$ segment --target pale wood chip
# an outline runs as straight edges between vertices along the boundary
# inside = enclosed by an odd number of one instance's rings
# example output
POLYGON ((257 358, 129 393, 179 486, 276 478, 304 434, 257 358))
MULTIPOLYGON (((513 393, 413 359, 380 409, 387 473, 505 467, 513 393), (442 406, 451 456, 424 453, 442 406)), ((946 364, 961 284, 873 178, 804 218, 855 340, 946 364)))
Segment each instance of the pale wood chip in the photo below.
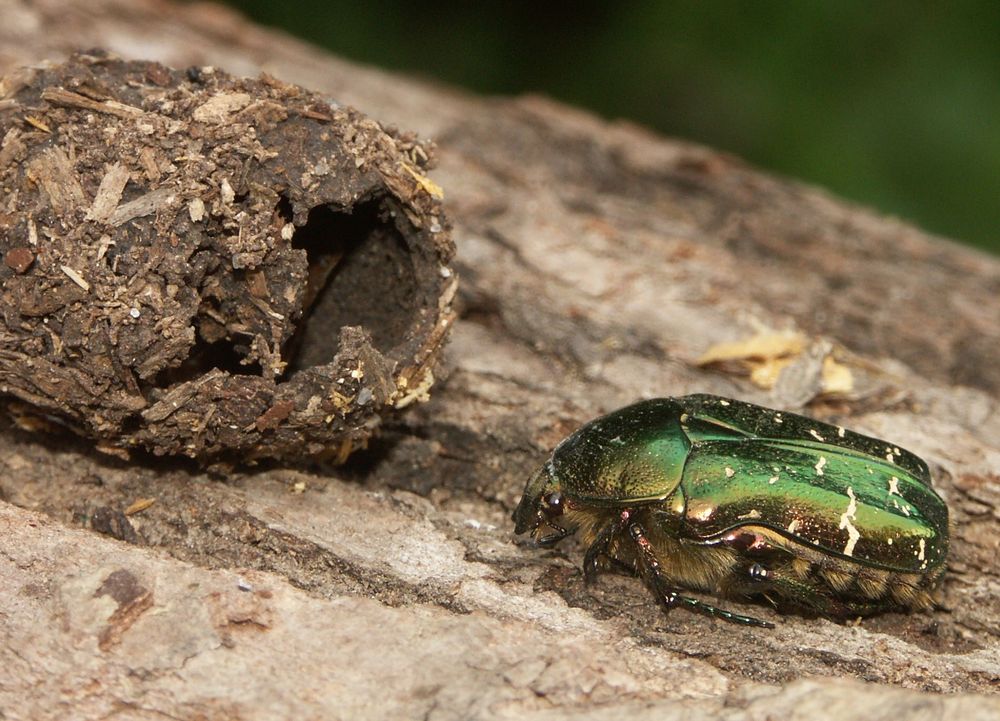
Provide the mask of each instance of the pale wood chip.
POLYGON ((65 265, 61 265, 60 268, 64 274, 65 274, 75 283, 84 290, 89 292, 90 288, 90 284, 82 277, 82 275, 72 268, 65 265))
POLYGON ((192 116, 195 121, 212 124, 221 124, 228 121, 232 114, 248 106, 252 99, 250 95, 245 93, 219 93, 211 98, 194 110, 192 116))
POLYGON ((101 182, 90 210, 87 215, 87 219, 99 222, 106 222, 111 218, 121 199, 122 194, 130 177, 129 172, 123 165, 117 163, 109 167, 101 182))
POLYGON ((85 203, 85 195, 70 160, 63 149, 59 147, 53 147, 28 162, 28 175, 41 185, 47 196, 53 211, 60 215, 67 215, 85 203))
POLYGON ((97 101, 82 95, 60 88, 46 88, 41 95, 42 99, 57 105, 80 108, 125 118, 130 117, 136 117, 144 114, 144 110, 112 100, 97 101))
POLYGON ((156 502, 156 498, 140 498, 135 501, 124 510, 124 515, 129 516, 140 513, 150 507, 156 502))
POLYGON ((117 227, 133 219, 151 214, 170 205, 175 199, 175 192, 169 188, 160 188, 126 203, 119 205, 109 219, 110 224, 117 227))

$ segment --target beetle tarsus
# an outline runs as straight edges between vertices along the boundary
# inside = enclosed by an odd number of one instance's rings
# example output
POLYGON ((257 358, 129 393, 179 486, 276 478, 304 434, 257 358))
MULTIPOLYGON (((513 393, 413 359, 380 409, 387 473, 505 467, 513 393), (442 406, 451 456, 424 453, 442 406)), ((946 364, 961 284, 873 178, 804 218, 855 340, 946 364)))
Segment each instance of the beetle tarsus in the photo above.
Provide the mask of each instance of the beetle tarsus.
POLYGON ((771 629, 775 628, 775 624, 753 617, 739 614, 723 609, 711 605, 690 597, 681 596, 672 591, 668 591, 669 597, 664 591, 660 591, 661 596, 666 604, 670 607, 674 605, 683 605, 691 610, 737 624, 771 629))

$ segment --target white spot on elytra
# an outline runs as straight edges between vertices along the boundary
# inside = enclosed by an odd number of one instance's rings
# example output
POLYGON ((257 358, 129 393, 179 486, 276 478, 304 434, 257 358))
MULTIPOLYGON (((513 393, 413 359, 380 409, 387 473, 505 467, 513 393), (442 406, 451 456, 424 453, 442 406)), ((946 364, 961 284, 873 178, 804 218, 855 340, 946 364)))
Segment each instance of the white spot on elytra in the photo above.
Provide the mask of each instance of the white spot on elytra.
POLYGON ((774 475, 768 479, 769 484, 773 484, 777 482, 779 480, 779 476, 778 475, 774 475))
POLYGON ((852 556, 857 542, 860 538, 860 533, 853 525, 852 520, 855 516, 857 509, 857 502, 852 487, 847 487, 847 494, 850 500, 848 505, 841 517, 839 525, 840 530, 846 529, 848 534, 848 540, 843 550, 844 555, 848 556, 852 556))
POLYGON ((795 533, 799 526, 799 519, 793 519, 789 525, 788 524, 787 531, 790 533, 795 533))
POLYGON ((887 539, 887 544, 891 546, 892 544, 893 546, 893 537, 892 539, 891 537, 887 539))
POLYGON ((732 478, 735 474, 735 470, 730 467, 726 467, 725 469, 725 473, 727 477, 728 478, 732 478))
POLYGON ((824 476, 823 467, 826 465, 827 461, 826 457, 821 456, 815 465, 816 476, 824 476))
POLYGON ((893 453, 891 450, 886 454, 886 458, 889 463, 893 463, 895 462, 895 458, 893 453))
POLYGON ((821 442, 825 442, 825 439, 815 430, 810 428, 809 433, 811 435, 817 440, 821 442))
POLYGON ((889 494, 901 495, 898 488, 899 478, 894 476, 890 478, 888 492, 889 490, 889 494))
POLYGON ((842 426, 837 426, 837 431, 838 437, 843 438, 845 437, 846 431, 844 427, 842 426))
POLYGON ((925 560, 925 540, 921 538, 918 542, 918 549, 917 558, 922 561, 925 560))
POLYGON ((725 406, 729 406, 731 405, 729 401, 725 400, 720 400, 720 405, 725 406))
POLYGON ((783 423, 783 420, 780 413, 776 413, 774 417, 774 421, 777 423, 783 423))

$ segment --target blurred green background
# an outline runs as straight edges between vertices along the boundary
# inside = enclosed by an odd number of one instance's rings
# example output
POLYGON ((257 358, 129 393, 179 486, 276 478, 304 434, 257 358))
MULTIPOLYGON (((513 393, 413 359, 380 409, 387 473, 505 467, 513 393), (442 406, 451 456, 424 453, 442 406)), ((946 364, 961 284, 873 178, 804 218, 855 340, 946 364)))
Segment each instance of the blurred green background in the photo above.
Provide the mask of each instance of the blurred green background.
POLYGON ((911 220, 928 230, 1000 252, 1000 2, 976 0, 935 4, 901 0, 878 2, 791 0, 784 2, 666 1, 501 3, 304 0, 228 0, 260 23, 281 27, 347 58, 461 85, 482 93, 540 92, 613 118, 628 118, 668 134, 694 140, 735 153, 764 168, 822 185, 842 196, 911 220))

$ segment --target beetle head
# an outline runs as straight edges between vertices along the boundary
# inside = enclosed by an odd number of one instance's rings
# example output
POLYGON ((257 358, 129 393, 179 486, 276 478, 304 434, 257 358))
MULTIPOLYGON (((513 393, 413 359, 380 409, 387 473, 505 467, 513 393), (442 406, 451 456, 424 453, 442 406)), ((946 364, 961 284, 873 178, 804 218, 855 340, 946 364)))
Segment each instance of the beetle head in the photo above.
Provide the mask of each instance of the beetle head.
POLYGON ((515 523, 515 533, 535 532, 543 525, 548 525, 554 530, 563 531, 557 520, 565 508, 566 503, 550 463, 547 463, 529 479, 520 502, 512 517, 515 523))

